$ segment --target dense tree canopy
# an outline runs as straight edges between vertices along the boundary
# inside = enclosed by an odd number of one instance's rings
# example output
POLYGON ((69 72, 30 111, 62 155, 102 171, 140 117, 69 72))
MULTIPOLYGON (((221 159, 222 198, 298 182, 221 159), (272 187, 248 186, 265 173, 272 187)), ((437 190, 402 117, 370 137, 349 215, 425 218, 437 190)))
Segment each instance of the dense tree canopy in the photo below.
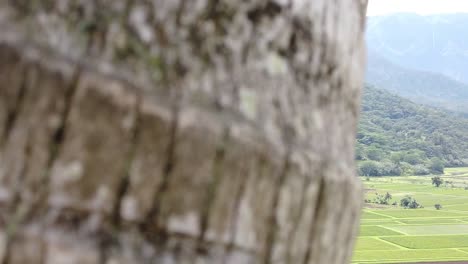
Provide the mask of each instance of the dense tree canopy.
POLYGON ((374 176, 411 174, 420 175, 434 173, 442 173, 445 166, 460 166, 468 164, 468 132, 468 119, 450 112, 416 104, 410 101, 391 94, 385 91, 371 87, 366 87, 364 93, 361 116, 357 138, 356 157, 359 161, 359 171, 361 175, 374 176))

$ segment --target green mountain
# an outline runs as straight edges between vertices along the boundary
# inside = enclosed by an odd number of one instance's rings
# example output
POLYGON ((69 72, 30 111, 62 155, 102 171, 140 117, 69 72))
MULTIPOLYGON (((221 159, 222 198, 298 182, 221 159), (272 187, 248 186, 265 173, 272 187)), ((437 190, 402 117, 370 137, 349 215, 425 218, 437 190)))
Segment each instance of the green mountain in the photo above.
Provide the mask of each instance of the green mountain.
POLYGON ((361 116, 357 138, 356 157, 359 167, 359 174, 369 176, 414 174, 418 175, 443 172, 444 166, 459 166, 468 165, 468 119, 447 111, 417 104, 385 91, 368 86, 364 89, 361 116))
POLYGON ((373 50, 369 49, 368 54, 368 65, 366 75, 366 81, 375 86, 389 91, 402 97, 407 98, 417 103, 439 107, 458 112, 468 113, 468 85, 451 79, 442 74, 415 70, 408 69, 400 67, 381 56, 373 50))

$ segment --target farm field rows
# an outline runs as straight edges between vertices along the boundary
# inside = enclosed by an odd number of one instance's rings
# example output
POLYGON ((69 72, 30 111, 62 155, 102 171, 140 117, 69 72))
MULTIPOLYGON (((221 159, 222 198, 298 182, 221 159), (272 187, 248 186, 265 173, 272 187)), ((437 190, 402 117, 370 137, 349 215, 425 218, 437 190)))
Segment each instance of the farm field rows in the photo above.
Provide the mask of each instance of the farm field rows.
POLYGON ((362 178, 366 191, 366 199, 372 201, 378 194, 384 195, 388 192, 392 197, 389 201, 389 205, 379 205, 367 202, 363 212, 360 231, 353 258, 353 263, 400 263, 438 261, 468 261, 468 168, 448 168, 441 177, 445 181, 439 188, 432 185, 432 176, 407 176, 362 178), (399 206, 400 200, 408 195, 415 199, 424 208, 412 209, 405 209, 399 206), (443 207, 436 211, 435 204, 439 204, 443 207), (394 201, 399 205, 391 205, 394 201))

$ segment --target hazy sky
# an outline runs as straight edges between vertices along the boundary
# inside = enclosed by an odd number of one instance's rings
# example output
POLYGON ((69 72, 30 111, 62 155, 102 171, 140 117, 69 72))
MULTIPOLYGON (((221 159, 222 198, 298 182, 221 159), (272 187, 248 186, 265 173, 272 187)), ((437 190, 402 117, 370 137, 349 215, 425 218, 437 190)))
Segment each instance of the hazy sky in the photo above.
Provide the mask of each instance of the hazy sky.
POLYGON ((468 0, 369 0, 368 13, 369 16, 381 15, 386 14, 400 12, 412 12, 420 14, 456 13, 464 12, 468 13, 468 0))

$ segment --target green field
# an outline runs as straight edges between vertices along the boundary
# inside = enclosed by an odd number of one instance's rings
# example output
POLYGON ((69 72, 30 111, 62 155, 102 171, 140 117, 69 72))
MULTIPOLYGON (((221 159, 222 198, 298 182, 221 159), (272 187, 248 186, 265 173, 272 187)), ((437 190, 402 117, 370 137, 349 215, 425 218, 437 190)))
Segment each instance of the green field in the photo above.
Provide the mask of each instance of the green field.
POLYGON ((441 176, 445 183, 438 188, 432 186, 431 176, 410 176, 362 178, 366 189, 366 199, 373 200, 379 194, 391 193, 392 197, 390 204, 395 202, 399 203, 404 196, 409 195, 416 199, 425 208, 413 209, 404 209, 399 206, 367 204, 362 215, 361 227, 354 254, 353 263, 399 263, 433 261, 447 261, 464 260, 468 261, 468 168, 447 168, 445 174, 441 176), (442 204, 442 209, 437 211, 434 207, 435 204, 442 204))

